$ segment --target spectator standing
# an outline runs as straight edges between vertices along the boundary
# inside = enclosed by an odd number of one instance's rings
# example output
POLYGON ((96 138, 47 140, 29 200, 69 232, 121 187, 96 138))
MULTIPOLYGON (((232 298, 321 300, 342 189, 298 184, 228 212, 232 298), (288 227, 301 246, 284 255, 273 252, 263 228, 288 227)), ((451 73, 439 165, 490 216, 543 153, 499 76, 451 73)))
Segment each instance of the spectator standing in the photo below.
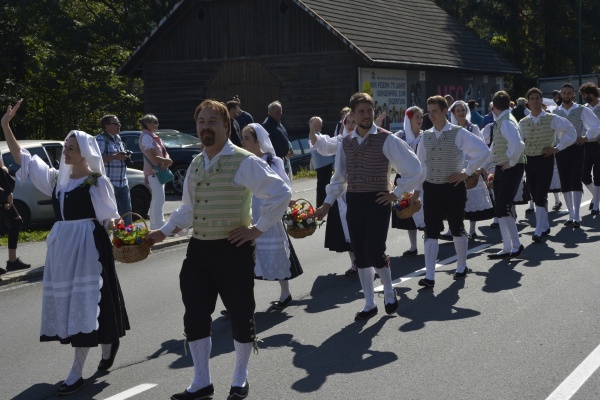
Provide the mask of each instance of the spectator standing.
POLYGON ((140 136, 139 145, 144 157, 144 171, 146 182, 150 187, 152 195, 149 214, 150 214, 150 229, 158 229, 163 226, 165 222, 163 210, 165 201, 164 183, 162 185, 154 171, 155 167, 164 170, 168 169, 173 163, 168 154, 161 140, 155 133, 159 125, 157 117, 152 114, 147 114, 138 121, 142 129, 142 133, 140 136))
MULTIPOLYGON (((105 115, 100 121, 102 132, 96 137, 101 153, 106 173, 114 189, 118 211, 121 216, 127 213, 131 212, 131 205, 130 192, 126 175, 127 169, 127 162, 131 160, 127 153, 123 143, 119 134, 121 125, 116 115, 105 115)), ((125 225, 132 224, 132 216, 129 214, 123 217, 125 225)))
MULTIPOLYGON (((311 159, 317 175, 316 200, 316 208, 320 207, 324 202, 326 195, 326 187, 329 183, 332 175, 333 167, 335 156, 323 156, 311 145, 310 149, 311 151, 311 159)), ((309 122, 310 135, 315 134, 320 135, 322 128, 322 118, 315 116, 310 119, 309 122)))
POLYGON ((237 103, 236 112, 237 116, 235 118, 238 123, 240 128, 240 133, 244 128, 244 127, 251 123, 255 123, 254 122, 252 115, 245 111, 241 109, 241 100, 240 100, 238 95, 236 95, 230 101, 237 103))
POLYGON ((9 272, 30 268, 32 266, 23 262, 17 257, 17 247, 20 230, 23 223, 22 219, 13 203, 14 178, 9 173, 7 168, 3 163, 0 152, 0 212, 4 217, 8 224, 8 259, 6 263, 6 269, 0 267, 0 275, 9 272))
POLYGON ((340 121, 337 123, 335 128, 333 137, 335 138, 339 135, 343 134, 344 130, 344 121, 347 115, 350 111, 350 107, 345 107, 341 110, 340 115, 340 121))
POLYGON ((270 139, 272 143, 277 156, 283 160, 285 168, 289 176, 291 176, 291 167, 289 158, 293 156, 287 131, 281 122, 282 116, 282 104, 278 101, 274 101, 268 105, 268 117, 263 121, 262 125, 269 134, 270 139))
POLYGON ((517 99, 517 103, 516 107, 511 110, 511 114, 514 116, 517 121, 518 122, 526 116, 529 115, 530 111, 526 108, 526 99, 522 97, 521 97, 517 99))
POLYGON ((482 128, 488 125, 489 124, 494 122, 493 109, 493 102, 490 102, 489 107, 489 113, 484 116, 482 121, 481 124, 480 128, 482 128))
POLYGON ((478 112, 476 108, 480 105, 474 101, 476 100, 470 100, 468 101, 468 105, 470 112, 471 118, 470 122, 476 125, 480 128, 482 127, 481 125, 483 120, 483 116, 478 112))
POLYGON ((242 147, 241 136, 241 129, 239 123, 235 119, 240 111, 239 104, 235 101, 230 100, 226 104, 227 109, 229 113, 231 126, 231 134, 230 139, 234 145, 239 146, 237 147, 242 147))

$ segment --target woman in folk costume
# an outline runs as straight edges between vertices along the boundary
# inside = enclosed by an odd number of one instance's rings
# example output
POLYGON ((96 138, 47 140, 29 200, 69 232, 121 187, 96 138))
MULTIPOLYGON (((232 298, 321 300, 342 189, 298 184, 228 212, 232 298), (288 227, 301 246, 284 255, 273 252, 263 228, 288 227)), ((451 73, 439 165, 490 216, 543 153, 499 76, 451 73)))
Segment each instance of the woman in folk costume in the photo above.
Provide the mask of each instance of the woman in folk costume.
MULTIPOLYGON (((331 251, 340 252, 348 252, 350 258, 351 264, 350 268, 345 273, 346 276, 357 276, 357 271, 354 253, 352 252, 346 216, 347 206, 345 193, 337 199, 332 205, 325 226, 325 240, 324 247, 331 251)), ((343 128, 342 133, 332 137, 315 133, 310 139, 311 147, 315 147, 317 152, 322 155, 335 155, 339 144, 344 137, 353 132, 356 127, 356 120, 348 111, 343 120, 343 128)))
MULTIPOLYGON (((278 281, 281 288, 279 300, 275 301, 273 306, 278 309, 282 309, 288 306, 292 299, 288 281, 304 273, 282 222, 274 225, 255 240, 256 245, 255 260, 255 278, 270 281, 278 281)), ((242 142, 243 148, 251 152, 268 163, 271 168, 289 185, 291 184, 285 170, 283 160, 276 156, 267 131, 260 124, 250 123, 242 130, 242 142)), ((260 217, 261 198, 252 196, 252 213, 253 223, 257 222, 260 217)))
MULTIPOLYGON (((477 185, 467 191, 467 200, 465 208, 465 219, 470 221, 470 225, 468 233, 469 238, 477 238, 476 227, 477 221, 482 221, 494 218, 494 207, 490 197, 488 188, 484 180, 480 178, 482 170, 480 168, 476 173, 478 177, 477 185)), ((451 123, 462 127, 466 129, 482 139, 484 139, 478 127, 470 122, 470 109, 464 101, 460 100, 455 102, 450 106, 451 118, 451 123)))
MULTIPOLYGON (((412 149, 416 153, 418 145, 421 139, 421 127, 423 120, 423 110, 416 105, 407 109, 405 113, 404 124, 404 129, 396 132, 396 135, 405 141, 412 149)), ((411 248, 403 253, 403 256, 415 256, 418 254, 417 245, 417 230, 423 230, 425 225, 424 223, 423 207, 410 218, 401 219, 394 213, 392 213, 392 228, 407 230, 411 248)), ((400 177, 397 173, 395 181, 400 177)))
POLYGON ((111 243, 106 229, 113 229, 120 220, 112 185, 106 176, 100 150, 94 137, 82 131, 71 131, 66 137, 59 170, 50 167, 37 156, 33 156, 19 145, 8 125, 20 106, 21 100, 13 107, 9 106, 2 120, 2 127, 10 150, 15 162, 21 165, 16 177, 22 181, 30 178, 38 190, 51 197, 57 221, 54 225, 47 239, 47 251, 43 276, 43 296, 42 300, 41 341, 58 341, 63 344, 71 344, 75 349, 75 358, 69 374, 58 390, 58 395, 67 395, 80 389, 85 383, 82 377, 83 367, 90 348, 101 345, 103 355, 97 370, 107 370, 112 366, 119 344, 119 340, 130 327, 119 282, 117 277, 111 243))

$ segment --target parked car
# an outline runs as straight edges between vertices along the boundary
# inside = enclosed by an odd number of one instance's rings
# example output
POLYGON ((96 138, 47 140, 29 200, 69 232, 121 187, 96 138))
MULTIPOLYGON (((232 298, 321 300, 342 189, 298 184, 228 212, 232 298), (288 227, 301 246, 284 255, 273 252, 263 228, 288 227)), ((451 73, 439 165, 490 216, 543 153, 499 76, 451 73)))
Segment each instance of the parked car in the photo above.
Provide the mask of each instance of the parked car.
POLYGON ((310 147, 308 138, 298 138, 300 139, 290 140, 294 152, 294 156, 290 158, 290 161, 293 173, 297 173, 301 168, 307 169, 310 168, 311 156, 310 147))
MULTIPOLYGON (((167 187, 178 194, 182 194, 184 180, 187 170, 193 158, 201 152, 202 148, 198 138, 175 130, 160 130, 156 132, 162 141, 173 162, 170 168, 174 175, 174 179, 167 187)), ((133 153, 131 157, 133 163, 133 167, 143 170, 143 164, 144 158, 139 146, 139 138, 142 131, 122 131, 120 134, 126 148, 133 153)))
MULTIPOLYGON (((28 178, 25 182, 16 183, 14 193, 14 204, 26 225, 30 223, 53 222, 55 218, 50 198, 38 190, 28 178)), ((151 199, 151 193, 144 181, 144 175, 142 171, 128 167, 127 174, 129 184, 132 207, 132 211, 147 218, 151 199)), ((50 166, 58 169, 63 148, 63 142, 52 140, 23 140, 18 143, 33 155, 37 155, 50 166)), ((14 160, 5 141, 1 141, 0 146, 3 161, 10 173, 13 177, 20 167, 14 160)))

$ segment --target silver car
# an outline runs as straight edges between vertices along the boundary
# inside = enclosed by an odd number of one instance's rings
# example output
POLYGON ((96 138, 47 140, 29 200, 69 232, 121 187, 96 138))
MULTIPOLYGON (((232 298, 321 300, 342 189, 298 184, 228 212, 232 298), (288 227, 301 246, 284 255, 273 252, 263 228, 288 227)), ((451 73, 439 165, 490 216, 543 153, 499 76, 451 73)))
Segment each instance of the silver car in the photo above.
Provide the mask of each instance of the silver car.
MULTIPOLYGON (((26 182, 16 183, 13 195, 14 199, 14 204, 23 219, 24 224, 55 221, 55 217, 50 197, 37 190, 29 178, 26 182)), ((147 218, 151 199, 151 193, 144 181, 144 175, 142 171, 128 167, 127 171, 132 205, 132 211, 147 218)), ((50 166, 58 169, 63 148, 63 142, 54 140, 23 140, 18 143, 33 155, 37 155, 50 166)), ((8 168, 13 176, 20 167, 14 160, 5 141, 0 141, 0 149, 4 163, 8 168)))

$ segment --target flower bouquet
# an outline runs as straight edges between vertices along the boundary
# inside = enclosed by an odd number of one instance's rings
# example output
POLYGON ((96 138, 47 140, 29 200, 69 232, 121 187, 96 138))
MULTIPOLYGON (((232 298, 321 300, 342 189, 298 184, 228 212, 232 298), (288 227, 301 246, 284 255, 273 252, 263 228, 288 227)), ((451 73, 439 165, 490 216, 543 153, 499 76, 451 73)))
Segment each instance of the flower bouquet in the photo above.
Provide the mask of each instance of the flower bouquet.
POLYGON ((288 208, 283 217, 283 221, 289 235, 294 238, 299 239, 312 235, 315 231, 323 222, 319 222, 314 218, 315 210, 308 200, 303 199, 299 199, 293 206, 288 208))
POLYGON ((493 189, 494 174, 489 174, 487 178, 487 186, 491 189, 493 189))
POLYGON ((416 201, 409 203, 408 198, 412 197, 413 193, 404 192, 401 197, 397 202, 392 203, 393 208, 398 218, 403 219, 411 218, 413 214, 420 210, 422 203, 420 199, 416 201))
POLYGON ((146 259, 150 252, 150 246, 143 244, 145 238, 149 231, 146 223, 140 215, 135 213, 129 213, 122 215, 132 214, 140 219, 144 222, 144 226, 131 224, 126 226, 122 223, 118 224, 113 232, 113 237, 112 241, 113 247, 113 253, 116 260, 125 263, 132 263, 146 259))

